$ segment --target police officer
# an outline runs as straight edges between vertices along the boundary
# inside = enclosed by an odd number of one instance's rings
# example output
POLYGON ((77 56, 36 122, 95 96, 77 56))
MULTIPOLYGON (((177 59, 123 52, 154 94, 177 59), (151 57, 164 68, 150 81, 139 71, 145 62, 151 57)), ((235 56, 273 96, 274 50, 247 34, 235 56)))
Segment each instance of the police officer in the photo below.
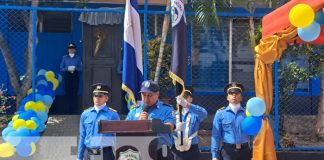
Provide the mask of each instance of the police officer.
POLYGON ((251 151, 248 143, 250 138, 247 134, 242 133, 241 124, 245 117, 246 117, 245 110, 241 105, 242 97, 243 85, 233 82, 225 86, 224 91, 227 95, 227 99, 229 103, 227 107, 223 107, 216 112, 213 123, 211 144, 211 148, 212 156, 213 160, 221 160, 219 159, 228 160, 251 160, 252 154, 251 156, 251 151))
MULTIPOLYGON (((171 130, 174 130, 175 120, 172 115, 173 108, 172 107, 165 104, 158 99, 159 95, 159 87, 157 83, 150 80, 147 80, 142 83, 140 92, 141 94, 142 101, 139 105, 129 112, 126 118, 126 120, 140 120, 155 119, 159 119, 165 124, 170 126, 171 130)), ((171 134, 167 134, 163 133, 165 134, 158 134, 159 138, 158 137, 157 152, 157 159, 160 160, 172 160, 173 156, 170 148, 171 148, 173 142, 171 134), (163 153, 162 155, 162 150, 163 148, 163 153), (165 151, 167 151, 167 153, 164 152, 165 151)))
POLYGON ((175 112, 176 122, 176 128, 174 136, 174 141, 175 145, 172 148, 175 160, 190 160, 188 159, 196 160, 200 160, 200 152, 198 146, 198 132, 200 123, 206 118, 208 113, 203 107, 196 105, 192 103, 193 99, 193 88, 188 86, 187 85, 183 98, 177 97, 176 102, 183 107, 182 114, 182 123, 180 120, 179 111, 175 112), (183 145, 180 145, 180 135, 183 131, 183 145))
POLYGON ((93 84, 93 100, 94 106, 84 111, 81 116, 80 121, 80 134, 78 150, 78 160, 115 160, 115 156, 114 156, 112 148, 114 143, 115 137, 113 134, 104 134, 98 133, 98 120, 120 120, 119 116, 115 110, 107 106, 106 102, 109 100, 108 92, 109 94, 110 90, 107 85, 101 83, 93 84))
POLYGON ((69 113, 69 114, 73 114, 75 109, 78 105, 78 99, 77 95, 79 86, 79 75, 82 70, 82 62, 80 57, 76 53, 76 47, 74 43, 69 43, 67 49, 68 47, 68 54, 63 56, 62 60, 60 64, 60 71, 63 72, 64 81, 65 85, 66 99, 68 103, 69 113))

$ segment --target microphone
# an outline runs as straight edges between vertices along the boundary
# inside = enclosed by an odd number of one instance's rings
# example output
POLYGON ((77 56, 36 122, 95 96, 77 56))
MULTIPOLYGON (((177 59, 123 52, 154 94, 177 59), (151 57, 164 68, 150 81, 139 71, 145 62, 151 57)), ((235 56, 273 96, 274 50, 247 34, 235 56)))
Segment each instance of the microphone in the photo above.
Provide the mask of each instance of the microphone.
POLYGON ((143 112, 148 112, 150 108, 148 105, 144 105, 143 108, 143 112))

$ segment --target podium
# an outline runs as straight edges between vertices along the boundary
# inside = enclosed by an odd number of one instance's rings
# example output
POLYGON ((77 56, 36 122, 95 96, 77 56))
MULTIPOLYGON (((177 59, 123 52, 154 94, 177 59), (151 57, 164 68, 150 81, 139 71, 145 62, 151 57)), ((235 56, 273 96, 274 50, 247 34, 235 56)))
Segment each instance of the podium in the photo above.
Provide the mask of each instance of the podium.
POLYGON ((125 120, 115 121, 117 120, 111 121, 103 120, 99 121, 99 133, 105 134, 110 133, 115 133, 116 135, 115 154, 116 160, 133 159, 151 160, 155 160, 157 156, 157 146, 158 140, 157 138, 158 134, 164 134, 171 133, 171 129, 169 125, 164 125, 160 119, 154 119, 150 120, 125 120))

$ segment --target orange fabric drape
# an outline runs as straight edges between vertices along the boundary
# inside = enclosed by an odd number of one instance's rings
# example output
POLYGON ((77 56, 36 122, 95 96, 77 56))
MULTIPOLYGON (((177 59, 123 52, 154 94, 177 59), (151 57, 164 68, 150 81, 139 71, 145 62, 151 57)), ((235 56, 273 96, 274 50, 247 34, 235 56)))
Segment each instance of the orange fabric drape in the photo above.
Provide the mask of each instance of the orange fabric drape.
MULTIPOLYGON (((272 107, 273 97, 272 71, 272 66, 273 62, 277 60, 281 57, 282 53, 287 47, 287 41, 292 39, 297 36, 297 29, 292 26, 288 27, 288 28, 278 32, 278 34, 267 37, 261 39, 259 45, 255 47, 256 55, 254 71, 255 86, 256 96, 261 98, 265 101, 266 105, 266 111, 265 115, 268 115, 272 107)), ((253 160, 277 160, 275 151, 273 133, 268 119, 262 119, 262 126, 259 134, 255 137, 253 145, 253 160)))

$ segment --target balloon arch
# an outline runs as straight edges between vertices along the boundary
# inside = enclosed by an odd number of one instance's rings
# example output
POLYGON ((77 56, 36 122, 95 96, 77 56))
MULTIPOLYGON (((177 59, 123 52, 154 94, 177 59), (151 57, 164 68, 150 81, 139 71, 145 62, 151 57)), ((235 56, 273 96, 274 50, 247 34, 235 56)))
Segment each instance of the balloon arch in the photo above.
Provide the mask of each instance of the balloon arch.
MULTIPOLYGON (((324 14, 323 10, 324 0, 292 0, 274 11, 262 18, 262 38, 259 43, 255 48, 256 55, 254 71, 255 86, 256 96, 262 98, 266 104, 266 108, 265 115, 268 115, 272 107, 273 97, 272 70, 271 66, 273 62, 280 59, 282 53, 287 47, 288 42, 296 41, 297 43, 324 44, 324 14)), ((261 129, 254 140, 253 149, 253 159, 262 160, 277 160, 276 155, 272 130, 268 119, 263 117, 261 129)))

